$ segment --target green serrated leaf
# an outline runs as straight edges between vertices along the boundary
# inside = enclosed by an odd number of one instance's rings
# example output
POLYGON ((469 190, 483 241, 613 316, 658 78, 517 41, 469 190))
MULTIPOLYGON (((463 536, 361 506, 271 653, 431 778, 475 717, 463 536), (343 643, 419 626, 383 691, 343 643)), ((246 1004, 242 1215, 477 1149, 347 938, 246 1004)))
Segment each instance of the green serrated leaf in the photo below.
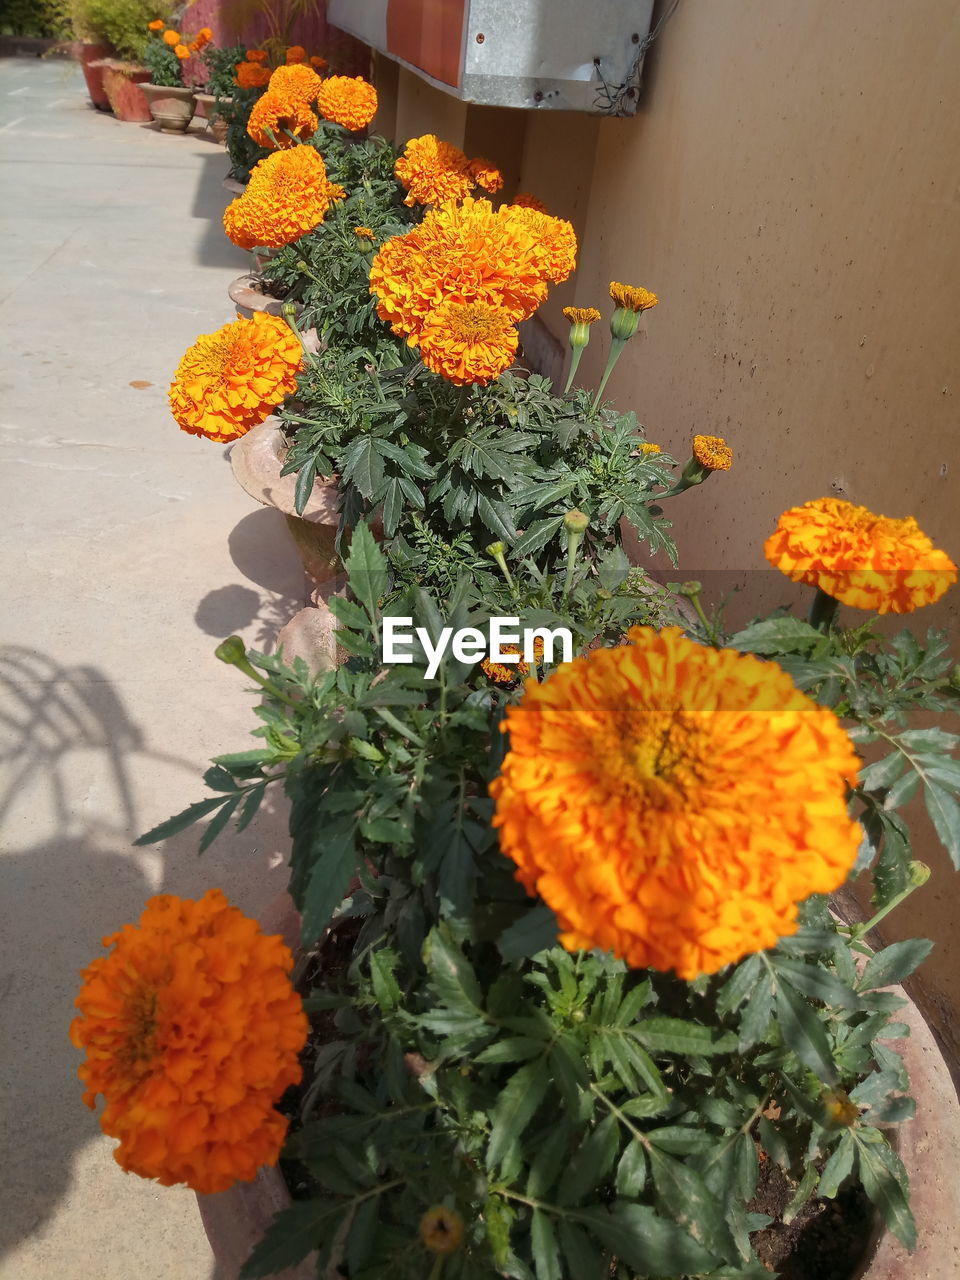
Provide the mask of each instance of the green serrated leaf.
POLYGON ((550 1080, 541 1062, 532 1062, 516 1071, 502 1091, 490 1115, 491 1130, 487 1151, 487 1162, 493 1168, 499 1168, 506 1160, 545 1096, 550 1080))
POLYGON ((701 1056, 736 1052, 737 1038, 731 1033, 718 1031, 683 1019, 657 1016, 638 1021, 630 1031, 647 1049, 652 1051, 701 1056))
POLYGON ((934 943, 925 939, 911 939, 894 943, 871 956, 864 969, 858 984, 861 990, 868 991, 900 983, 918 968, 931 952, 934 943))
POLYGON ((612 1171, 619 1147, 619 1123, 616 1117, 610 1115, 605 1117, 574 1154, 568 1165, 565 1175, 561 1182, 557 1202, 564 1206, 578 1203, 592 1192, 612 1171))
POLYGON ((836 1084, 837 1074, 824 1026, 812 1008, 786 984, 779 982, 776 997, 777 1017, 785 1045, 799 1056, 802 1063, 816 1074, 825 1084, 836 1084))
POLYGON ((139 837, 133 842, 135 846, 143 846, 164 840, 184 830, 204 816, 227 802, 228 796, 218 795, 195 803, 180 813, 166 820, 139 837))
POLYGON ((939 838, 949 854, 955 868, 960 870, 960 804, 941 786, 928 780, 924 784, 924 798, 927 811, 933 823, 939 838))
POLYGON ((554 912, 544 903, 539 903, 527 910, 499 936, 497 946, 504 961, 527 958, 556 945, 559 932, 559 926, 554 912))
POLYGON ((916 1247, 917 1238, 915 1222, 904 1190, 876 1146, 865 1141, 858 1141, 860 1178, 868 1196, 878 1208, 889 1230, 912 1252, 916 1247))
POLYGON ((546 1213, 536 1209, 532 1213, 531 1232, 531 1248, 537 1280, 564 1280, 556 1236, 551 1220, 546 1213))
POLYGON ((576 1218, 615 1256, 642 1275, 657 1276, 675 1276, 690 1272, 698 1275, 717 1265, 720 1259, 698 1243, 681 1227, 658 1216, 650 1207, 619 1202, 609 1209, 599 1206, 577 1210, 576 1218))
POLYGON ((818 1188, 818 1195, 831 1199, 836 1197, 841 1183, 852 1173, 857 1151, 857 1146, 852 1134, 848 1131, 843 1133, 838 1143, 824 1165, 818 1188))
POLYGON ((581 1280, 606 1280, 609 1274, 609 1260, 601 1249, 591 1240, 587 1234, 572 1222, 561 1218, 558 1229, 560 1244, 566 1265, 566 1275, 581 1280))

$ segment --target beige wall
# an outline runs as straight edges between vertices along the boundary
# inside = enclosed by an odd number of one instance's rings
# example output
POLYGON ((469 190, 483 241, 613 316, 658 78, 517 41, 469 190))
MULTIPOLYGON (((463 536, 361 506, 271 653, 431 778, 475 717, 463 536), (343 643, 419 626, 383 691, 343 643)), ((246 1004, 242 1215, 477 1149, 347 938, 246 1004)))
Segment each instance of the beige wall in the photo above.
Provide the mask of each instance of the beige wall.
MULTIPOLYGON (((550 112, 512 113, 517 135, 503 139, 503 163, 510 163, 523 133, 520 185, 572 220, 583 238, 579 269, 539 317, 563 340, 562 304, 606 306, 609 280, 645 285, 660 294, 661 305, 645 317, 609 385, 610 396, 646 423, 648 437, 683 459, 694 432, 724 435, 736 451, 735 470, 679 498, 670 508, 687 576, 722 569, 727 576, 707 578, 713 590, 740 582, 746 597, 734 611, 798 598, 793 586, 765 567, 761 544, 784 507, 833 493, 892 516, 914 514, 934 540, 960 560, 960 73, 960 9, 954 0, 735 0, 683 0, 649 58, 640 114, 624 121, 550 112)), ((919 852, 937 866, 931 883, 897 916, 891 932, 927 932, 940 942, 925 979, 960 1011, 960 932, 953 923, 960 885, 928 837, 919 852)), ((915 618, 914 626, 950 625, 960 650, 960 587, 952 600, 915 618)), ((584 356, 582 381, 595 382, 607 346, 597 341, 584 356)), ((431 117, 418 90, 416 126, 442 131, 443 113, 431 117)), ((469 107, 460 139, 490 109, 469 107)))

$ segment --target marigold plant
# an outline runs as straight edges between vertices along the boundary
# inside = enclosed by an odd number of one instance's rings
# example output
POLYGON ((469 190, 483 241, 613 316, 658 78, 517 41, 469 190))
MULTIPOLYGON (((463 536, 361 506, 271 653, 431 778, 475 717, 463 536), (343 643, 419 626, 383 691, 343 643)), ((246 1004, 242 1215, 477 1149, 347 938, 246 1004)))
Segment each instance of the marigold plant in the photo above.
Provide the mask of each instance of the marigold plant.
POLYGON ((764 549, 767 560, 794 581, 813 586, 844 604, 884 614, 909 612, 938 600, 957 579, 957 567, 947 554, 934 546, 912 517, 894 520, 837 498, 821 498, 787 510, 779 518, 776 531, 767 539, 764 549))
POLYGON ((76 1001, 80 1014, 71 1025, 71 1041, 87 1055, 78 1073, 85 1086, 84 1102, 93 1109, 100 1094, 106 1100, 100 1127, 120 1142, 113 1155, 122 1168, 168 1185, 182 1182, 200 1193, 215 1193, 254 1178, 260 1165, 276 1163, 288 1123, 274 1106, 284 1091, 302 1076, 298 1056, 306 1040, 307 1024, 300 999, 290 983, 293 956, 281 938, 263 935, 257 923, 230 905, 220 890, 210 890, 199 902, 163 895, 150 899, 137 926, 128 925, 103 940, 111 953, 96 959, 83 971, 83 985, 76 1001))
POLYGON ((396 176, 407 193, 404 204, 411 206, 416 204, 439 205, 447 201, 458 201, 469 195, 475 184, 466 155, 457 147, 430 134, 408 140, 395 165, 396 176))
POLYGON ((500 777, 492 784, 501 847, 518 865, 517 877, 556 911, 568 949, 607 949, 633 966, 675 971, 682 979, 713 972, 795 931, 799 901, 840 887, 856 860, 862 832, 846 813, 845 791, 860 767, 854 749, 835 716, 799 692, 783 670, 750 656, 694 644, 677 629, 633 628, 626 647, 596 651, 557 670, 540 685, 529 681, 521 705, 507 710, 510 745, 500 777))
POLYGON ((280 248, 297 240, 322 222, 333 199, 343 191, 330 185, 322 157, 310 146, 301 146, 273 153, 255 166, 246 190, 225 209, 223 222, 226 234, 238 246, 245 249, 260 247, 280 248))
POLYGON ((269 68, 265 67, 258 62, 251 60, 236 64, 236 82, 240 88, 246 90, 264 87, 269 83, 271 76, 269 68))
POLYGON ((722 437, 699 434, 694 436, 692 444, 692 455, 700 466, 710 471, 731 469, 733 459, 733 452, 722 437))
POLYGON ((309 138, 316 130, 318 121, 316 115, 302 99, 274 91, 269 88, 252 107, 247 127, 248 135, 261 146, 269 148, 286 148, 296 145, 298 140, 309 138))
POLYGON ((479 301, 469 303, 445 302, 428 314, 419 336, 420 355, 427 367, 456 385, 478 384, 483 385, 494 380, 513 362, 518 344, 518 331, 510 315, 503 308, 479 301))
POLYGON ((168 395, 173 415, 183 431, 221 442, 233 440, 260 423, 296 388, 296 375, 303 358, 299 340, 282 318, 256 312, 251 319, 240 319, 198 339, 181 359, 168 395))
POLYGON ((378 100, 375 88, 361 77, 332 76, 322 81, 317 97, 319 111, 324 118, 355 132, 366 128, 371 122, 377 111, 378 100))
POLYGON ((275 69, 269 77, 269 90, 277 92, 293 100, 297 100, 309 106, 316 101, 321 82, 320 78, 311 67, 298 63, 281 66, 275 69))

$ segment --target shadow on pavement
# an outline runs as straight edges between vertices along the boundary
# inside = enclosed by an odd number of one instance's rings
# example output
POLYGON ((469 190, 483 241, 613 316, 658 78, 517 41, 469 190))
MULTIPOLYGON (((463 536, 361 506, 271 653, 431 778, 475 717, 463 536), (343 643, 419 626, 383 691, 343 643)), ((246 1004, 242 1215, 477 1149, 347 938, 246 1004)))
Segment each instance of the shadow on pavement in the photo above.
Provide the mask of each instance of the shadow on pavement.
MULTIPOLYGON (((203 154, 198 163, 198 178, 190 216, 206 221, 206 231, 195 251, 195 261, 209 267, 236 268, 237 276, 249 268, 250 255, 233 244, 223 232, 222 213, 233 197, 221 184, 229 169, 229 160, 226 151, 218 145, 210 145, 209 154, 203 154)), ((225 306, 229 308, 229 300, 225 297, 225 306)))

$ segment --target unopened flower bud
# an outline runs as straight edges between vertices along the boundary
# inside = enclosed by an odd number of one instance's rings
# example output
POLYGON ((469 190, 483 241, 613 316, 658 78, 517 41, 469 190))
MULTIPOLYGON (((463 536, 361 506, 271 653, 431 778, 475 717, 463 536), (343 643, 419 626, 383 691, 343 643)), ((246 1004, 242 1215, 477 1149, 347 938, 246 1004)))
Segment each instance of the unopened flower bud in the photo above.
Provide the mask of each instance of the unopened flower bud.
POLYGON ((495 559, 504 555, 506 548, 506 543, 499 541, 490 544, 486 548, 486 553, 495 559))
POLYGON ((639 322, 639 313, 619 306, 615 310, 611 319, 611 333, 614 339, 624 343, 636 333, 639 322))
POLYGON ((564 516, 563 521, 564 527, 568 533, 581 534, 587 529, 590 523, 589 517, 584 513, 578 509, 574 509, 567 512, 564 516))
POLYGON ((678 589, 678 594, 688 598, 692 598, 699 595, 702 590, 702 583, 696 580, 692 580, 681 584, 678 589))
POLYGON ((246 660, 246 651, 244 643, 239 636, 233 635, 224 640, 215 650, 215 656, 220 660, 230 665, 238 665, 246 660))
POLYGON ((284 302, 281 306, 281 313, 284 319, 291 323, 296 319, 297 313, 297 307, 295 303, 291 302, 284 302))
POLYGON ((909 875, 911 884, 917 887, 923 886, 929 879, 931 875, 931 868, 927 865, 919 861, 913 860, 909 865, 909 875))

